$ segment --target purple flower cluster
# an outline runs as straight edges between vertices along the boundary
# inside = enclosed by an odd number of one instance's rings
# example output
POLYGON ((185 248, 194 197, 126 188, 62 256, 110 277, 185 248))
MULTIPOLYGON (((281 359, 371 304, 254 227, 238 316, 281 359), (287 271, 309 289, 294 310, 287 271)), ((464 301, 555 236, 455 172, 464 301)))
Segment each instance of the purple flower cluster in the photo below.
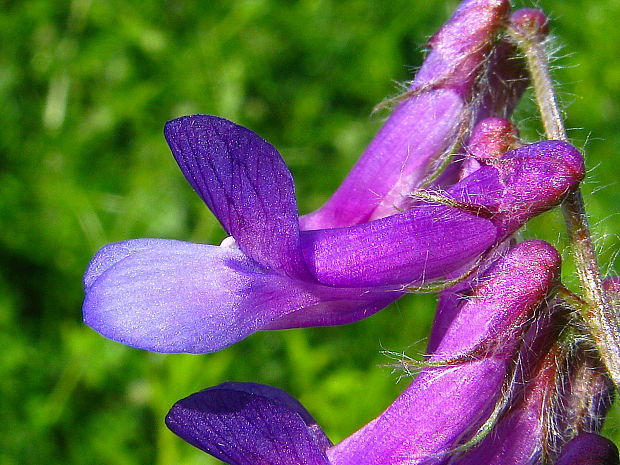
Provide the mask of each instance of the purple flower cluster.
MULTIPOLYGON (((298 401, 276 388, 248 383, 225 383, 192 395, 174 405, 165 422, 186 441, 232 465, 283 465, 538 464, 617 463, 617 449, 598 434, 614 388, 586 339, 566 336, 573 317, 570 303, 555 293, 560 286, 560 256, 551 245, 535 239, 517 243, 514 235, 529 219, 559 204, 581 181, 586 170, 580 152, 564 141, 546 141, 525 145, 508 119, 528 81, 527 70, 513 43, 501 34, 508 24, 525 24, 546 35, 546 18, 537 9, 511 12, 507 0, 466 0, 429 42, 430 53, 395 110, 340 187, 321 209, 299 217, 292 176, 276 149, 253 132, 223 118, 206 115, 186 116, 166 123, 164 135, 184 175, 230 236, 219 246, 158 239, 138 239, 107 245, 95 255, 84 276, 85 299, 83 309, 85 322, 108 338, 150 351, 204 353, 223 349, 260 330, 347 324, 374 314, 412 289, 445 282, 456 283, 441 292, 426 359, 412 383, 379 417, 335 446, 298 401)), ((620 296, 618 280, 607 281, 608 293, 620 296)))

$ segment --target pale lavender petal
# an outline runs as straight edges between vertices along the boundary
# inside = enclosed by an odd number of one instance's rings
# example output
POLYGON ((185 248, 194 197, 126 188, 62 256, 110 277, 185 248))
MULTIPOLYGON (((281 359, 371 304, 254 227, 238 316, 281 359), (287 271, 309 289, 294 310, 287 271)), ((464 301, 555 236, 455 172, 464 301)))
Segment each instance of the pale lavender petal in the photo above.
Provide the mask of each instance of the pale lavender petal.
POLYGON ((431 360, 437 361, 476 354, 470 361, 447 366, 424 369, 401 396, 379 417, 341 443, 329 450, 328 455, 333 465, 404 465, 442 463, 446 454, 472 434, 485 420, 495 405, 510 364, 523 333, 524 324, 533 314, 556 281, 559 271, 560 255, 549 245, 541 241, 527 241, 517 245, 482 277, 480 286, 463 303, 460 310, 431 360))
POLYGON ((268 330, 299 328, 315 326, 329 326, 349 324, 366 318, 391 304, 404 295, 407 291, 397 290, 358 290, 348 298, 341 287, 333 294, 339 293, 344 296, 339 300, 326 301, 291 312, 266 325, 263 329, 268 330))
POLYGON ((324 450, 332 444, 307 411, 290 395, 276 388, 247 383, 226 383, 194 394, 176 403, 166 417, 166 424, 175 433, 191 444, 232 465, 330 465, 324 450))
POLYGON ((169 121, 165 126, 165 135, 174 156, 188 181, 220 221, 228 234, 234 237, 240 248, 251 258, 268 268, 296 277, 309 277, 300 253, 298 217, 293 180, 289 171, 276 149, 250 130, 222 118, 208 115, 192 115, 169 121))
POLYGON ((595 434, 586 433, 582 433, 566 444, 555 465, 619 465, 620 463, 618 448, 608 439, 595 434))
POLYGON ((201 353, 219 350, 232 344, 292 313, 303 310, 294 320, 301 326, 312 324, 339 324, 348 323, 372 314, 390 303, 397 295, 393 293, 381 293, 366 289, 338 289, 290 278, 286 276, 267 272, 236 249, 166 240, 142 239, 107 245, 95 256, 85 275, 84 282, 86 295, 83 308, 85 322, 105 336, 122 343, 144 349, 160 352, 182 352, 201 353))

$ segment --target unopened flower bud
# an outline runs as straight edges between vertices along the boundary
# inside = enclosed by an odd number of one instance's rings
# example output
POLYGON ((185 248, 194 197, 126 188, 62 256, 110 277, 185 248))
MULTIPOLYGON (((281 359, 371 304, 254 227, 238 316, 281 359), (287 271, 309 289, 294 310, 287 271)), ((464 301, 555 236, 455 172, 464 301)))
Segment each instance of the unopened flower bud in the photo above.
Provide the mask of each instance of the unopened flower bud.
POLYGON ((618 452, 618 448, 608 439, 595 434, 582 433, 567 444, 558 459, 555 465, 619 465, 620 463, 618 452))
POLYGON ((528 8, 515 11, 511 16, 510 22, 513 27, 526 37, 537 42, 542 42, 547 37, 549 30, 548 20, 545 14, 541 10, 528 8))
MULTIPOLYGON (((521 96, 529 84, 529 71, 521 52, 510 38, 506 37, 495 47, 489 61, 486 83, 481 86, 481 105, 479 117, 493 116, 510 117, 521 96)), ((538 39, 543 40, 548 32, 547 19, 542 11, 531 9, 516 10, 511 16, 510 23, 517 27, 529 28, 538 39)))
POLYGON ((345 180, 325 205, 318 210, 300 218, 300 229, 317 229, 349 226, 392 215, 407 208, 409 196, 427 177, 435 172, 452 150, 456 149, 475 119, 476 106, 471 101, 475 85, 485 73, 485 64, 499 30, 504 26, 509 7, 508 0, 468 0, 463 2, 452 17, 432 38, 429 43, 431 50, 402 101, 373 140, 345 180))
POLYGON ((405 391, 383 414, 350 437, 327 452, 332 465, 400 464, 440 463, 442 458, 462 441, 473 434, 484 422, 496 404, 517 346, 522 337, 526 322, 540 305, 558 277, 560 257, 551 246, 541 241, 526 241, 515 246, 482 276, 476 289, 458 303, 458 312, 430 360, 439 364, 444 360, 447 365, 425 368, 405 391), (429 405, 433 406, 432 413, 427 410, 429 405), (454 358, 463 358, 459 363, 454 358))
POLYGON ((486 161, 500 158, 509 151, 516 148, 520 145, 518 129, 509 121, 503 118, 497 117, 489 117, 477 123, 469 140, 466 147, 467 156, 463 163, 460 175, 461 180, 476 170, 486 161))

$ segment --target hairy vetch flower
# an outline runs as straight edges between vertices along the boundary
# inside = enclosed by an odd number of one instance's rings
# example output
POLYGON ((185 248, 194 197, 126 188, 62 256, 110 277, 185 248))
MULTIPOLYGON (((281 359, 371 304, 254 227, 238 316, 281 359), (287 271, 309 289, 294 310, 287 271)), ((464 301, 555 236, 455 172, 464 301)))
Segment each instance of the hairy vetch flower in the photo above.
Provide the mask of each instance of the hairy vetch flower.
POLYGON ((540 142, 510 152, 492 164, 485 165, 443 193, 448 204, 422 202, 403 213, 351 227, 304 231, 299 230, 294 187, 291 175, 276 149, 251 131, 215 116, 197 115, 170 121, 164 133, 186 178, 223 225, 238 247, 221 247, 159 239, 140 239, 107 245, 92 260, 84 276, 85 298, 83 309, 85 322, 107 337, 136 347, 163 352, 209 352, 221 349, 259 330, 349 323, 371 315, 400 296, 405 286, 420 285, 437 279, 474 262, 480 254, 506 238, 531 217, 558 203, 584 176, 583 158, 571 145, 557 141, 540 142))
POLYGON ((324 465, 409 465, 425 463, 443 463, 454 449, 473 436, 485 422, 498 402, 502 387, 511 376, 511 367, 528 322, 539 308, 558 278, 560 261, 558 253, 548 244, 535 240, 521 243, 512 248, 480 277, 479 285, 463 300, 458 303, 458 313, 426 367, 396 401, 379 417, 334 447, 303 407, 287 394, 275 388, 243 383, 226 383, 200 392, 178 402, 166 417, 168 426, 185 440, 222 460, 234 465, 254 465, 261 462, 279 465, 319 464, 324 465))
POLYGON ((136 347, 163 352, 209 352, 221 349, 259 330, 349 323, 371 315, 400 296, 405 286, 418 285, 435 280, 472 263, 483 252, 506 238, 531 217, 558 203, 584 176, 583 158, 571 145, 557 141, 540 142, 510 152, 492 164, 485 165, 443 193, 448 204, 422 202, 403 213, 351 227, 304 231, 299 230, 294 187, 291 175, 276 149, 251 131, 215 116, 197 115, 170 121, 164 133, 186 178, 236 242, 237 247, 221 247, 159 239, 140 239, 107 245, 95 255, 84 276, 85 300, 83 308, 85 322, 107 337, 136 347))

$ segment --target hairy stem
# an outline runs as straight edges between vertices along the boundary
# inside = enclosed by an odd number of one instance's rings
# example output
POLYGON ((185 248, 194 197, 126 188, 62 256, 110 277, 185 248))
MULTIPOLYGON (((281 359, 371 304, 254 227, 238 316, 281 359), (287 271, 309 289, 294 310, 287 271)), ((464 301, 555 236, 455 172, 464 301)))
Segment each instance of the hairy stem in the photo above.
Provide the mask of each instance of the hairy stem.
MULTIPOLYGON (((620 389, 620 317, 603 289, 601 275, 589 228, 586 212, 581 191, 577 189, 569 194, 561 205, 583 294, 586 303, 582 315, 588 325, 602 360, 615 384, 620 389)), ((510 36, 525 55, 547 139, 568 141, 567 135, 557 101, 549 70, 549 61, 546 48, 535 32, 514 28, 509 28, 510 36)))

